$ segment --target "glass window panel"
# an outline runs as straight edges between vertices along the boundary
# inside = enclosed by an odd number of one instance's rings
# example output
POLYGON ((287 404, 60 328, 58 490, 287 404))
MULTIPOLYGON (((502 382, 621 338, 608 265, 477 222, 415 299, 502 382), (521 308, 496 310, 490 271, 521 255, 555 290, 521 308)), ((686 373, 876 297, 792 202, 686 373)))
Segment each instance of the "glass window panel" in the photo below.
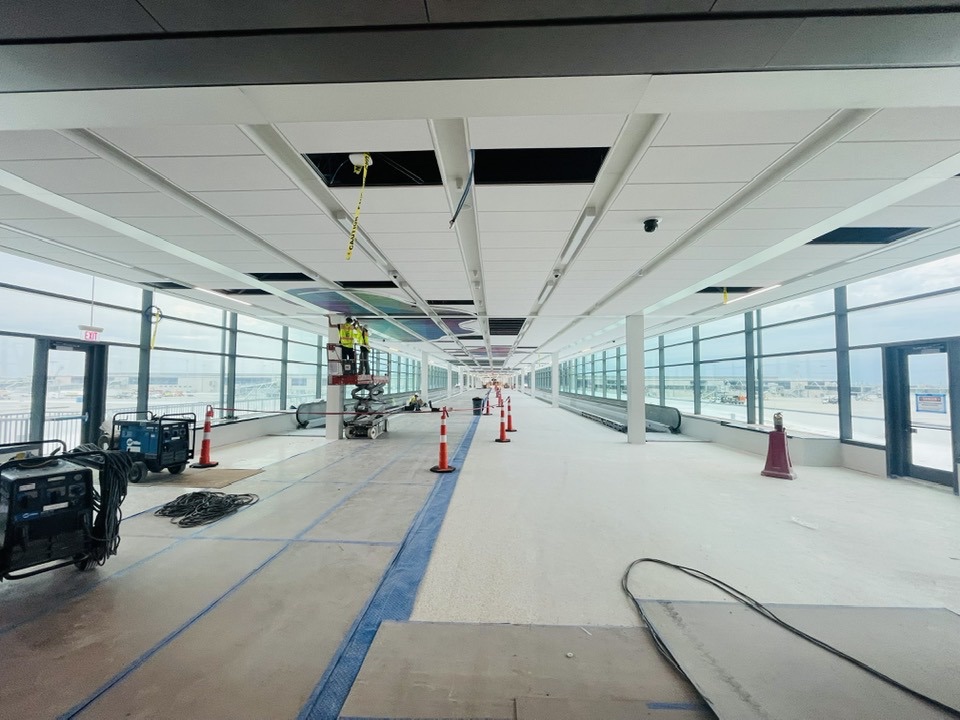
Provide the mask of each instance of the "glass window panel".
MULTIPOLYGON (((746 367, 745 360, 739 359, 716 362, 702 363, 700 368, 701 380, 701 415, 745 422, 747 418, 746 405, 746 367)), ((741 336, 741 347, 743 341, 741 336)))
POLYGON ((288 337, 291 342, 296 342, 304 344, 316 346, 318 341, 318 334, 310 332, 290 327, 288 337))
POLYGON ((280 359, 282 352, 282 341, 278 339, 269 338, 243 333, 238 333, 237 344, 237 354, 244 356, 255 356, 280 359))
POLYGON ((655 367, 659 365, 659 349, 654 349, 652 350, 648 350, 644 352, 644 366, 648 368, 655 367))
POLYGON ((200 303, 159 292, 155 292, 153 302, 162 312, 165 318, 173 317, 216 325, 222 325, 224 311, 218 308, 200 303))
POLYGON ((316 364, 317 358, 317 349, 316 345, 310 346, 288 341, 288 359, 292 361, 312 363, 316 364))
POLYGON ((669 347, 664 348, 664 364, 668 365, 686 363, 691 363, 693 359, 693 347, 692 343, 682 345, 669 347))
POLYGON ((764 424, 772 425, 775 412, 783 413, 785 426, 788 430, 797 430, 837 437, 839 433, 836 372, 836 356, 834 352, 805 354, 762 359, 763 398, 764 404, 764 424))
POLYGON ((282 326, 274 323, 269 322, 238 313, 238 330, 244 332, 249 332, 278 338, 282 337, 282 326))
POLYGON ((834 294, 833 290, 826 291, 761 308, 761 317, 763 325, 767 326, 772 324, 834 312, 834 294))
POLYGON ((164 317, 156 328, 156 347, 220 353, 223 349, 223 330, 219 328, 176 320, 164 317))
POLYGON ((942 295, 875 308, 851 312, 848 317, 850 345, 860 345, 911 341, 960 335, 960 292, 942 295))
POLYGON ((0 336, 0 443, 20 442, 29 439, 29 418, 31 406, 34 344, 33 339, 0 336))
POLYGON ((111 418, 113 413, 129 410, 135 410, 137 405, 138 378, 139 368, 139 349, 119 346, 111 346, 108 351, 107 406, 107 421, 111 418))
MULTIPOLYGON (((645 403, 661 405, 660 391, 659 387, 661 374, 660 368, 646 368, 644 372, 645 386, 645 403)), ((624 389, 623 398, 626 399, 626 382, 624 378, 624 389)))
POLYGON ((665 345, 669 345, 692 341, 692 328, 688 328, 667 333, 663 336, 665 345))
POLYGON ((850 351, 851 410, 852 414, 852 439, 866 443, 885 444, 885 411, 883 397, 882 366, 882 355, 880 347, 850 351))
POLYGON ((644 339, 644 349, 647 350, 654 349, 658 348, 659 344, 659 336, 652 336, 644 339))
POLYGON ((235 393, 237 409, 254 411, 275 411, 280 410, 280 375, 281 365, 279 361, 254 358, 248 358, 238 357, 237 362, 236 387, 235 393))
MULTIPOLYGON (((66 338, 80 338, 79 325, 89 325, 91 317, 90 304, 81 302, 49 297, 23 291, 0 288, 0 304, 4 309, 0 322, 0 330, 66 338)), ((100 339, 106 342, 139 343, 140 312, 130 312, 109 308, 95 307, 93 313, 94 323, 104 329, 100 339)))
POLYGON ((26 288, 40 290, 87 300, 93 299, 97 301, 129 308, 139 310, 142 294, 139 288, 89 274, 8 254, 0 254, 0 281, 26 288))
POLYGON ((700 326, 700 335, 701 339, 744 330, 744 315, 740 314, 707 323, 700 326))
POLYGON ((684 365, 664 368, 665 386, 664 405, 678 408, 683 413, 693 413, 694 404, 693 399, 693 365, 684 365))
POLYGON ((717 337, 700 341, 700 355, 701 361, 714 360, 724 358, 745 357, 745 337, 743 333, 739 334, 717 337))
POLYGON ((289 362, 287 370, 287 406, 293 406, 319 398, 317 391, 317 378, 316 365, 303 365, 289 362))
POLYGON ((778 327, 762 329, 762 346, 764 355, 793 352, 801 352, 822 349, 832 349, 835 345, 835 321, 832 316, 813 320, 803 321, 778 327))
POLYGON ((847 301, 850 308, 957 287, 960 283, 960 254, 883 275, 851 284, 847 288, 847 301))
POLYGON ((220 405, 221 371, 221 357, 213 355, 203 355, 177 351, 154 350, 151 354, 148 407, 153 412, 198 412, 198 417, 207 404, 216 406, 220 405))

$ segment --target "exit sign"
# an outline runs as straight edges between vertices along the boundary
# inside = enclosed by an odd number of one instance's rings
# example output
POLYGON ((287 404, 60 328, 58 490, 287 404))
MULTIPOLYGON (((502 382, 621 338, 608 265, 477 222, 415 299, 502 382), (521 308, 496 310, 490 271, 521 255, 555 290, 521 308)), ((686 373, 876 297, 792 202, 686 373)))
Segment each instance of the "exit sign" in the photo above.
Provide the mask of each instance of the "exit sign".
POLYGON ((83 340, 88 341, 98 341, 100 336, 99 331, 91 330, 84 330, 83 333, 83 340))

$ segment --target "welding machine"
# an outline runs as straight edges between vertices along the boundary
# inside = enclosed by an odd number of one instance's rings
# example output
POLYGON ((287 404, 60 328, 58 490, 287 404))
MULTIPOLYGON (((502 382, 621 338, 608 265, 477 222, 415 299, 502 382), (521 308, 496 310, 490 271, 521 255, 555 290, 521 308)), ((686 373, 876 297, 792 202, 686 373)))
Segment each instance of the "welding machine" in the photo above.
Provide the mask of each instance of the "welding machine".
MULTIPOLYGON (((102 563, 109 555, 114 554, 119 543, 119 508, 126 493, 126 479, 129 472, 129 461, 111 458, 120 454, 82 448, 77 451, 59 456, 20 457, 0 464, 0 579, 19 579, 73 564, 83 571, 93 562, 102 563), (100 492, 94 488, 94 469, 100 469, 100 492)), ((43 443, 4 445, 0 448, 22 448, 43 443)))

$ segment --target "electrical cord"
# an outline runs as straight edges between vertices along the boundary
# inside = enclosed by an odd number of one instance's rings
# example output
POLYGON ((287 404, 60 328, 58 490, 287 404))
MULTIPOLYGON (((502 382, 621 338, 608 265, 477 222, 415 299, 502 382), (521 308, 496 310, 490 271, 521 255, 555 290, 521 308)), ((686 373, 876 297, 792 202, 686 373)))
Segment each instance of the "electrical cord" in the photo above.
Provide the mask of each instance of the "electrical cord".
POLYGON ((758 601, 726 583, 699 570, 655 558, 639 558, 630 563, 622 576, 621 585, 623 591, 635 608, 651 635, 657 647, 674 668, 690 680, 646 616, 641 604, 629 589, 629 580, 631 572, 638 564, 651 563, 674 569, 702 582, 709 584, 791 633, 850 663, 880 680, 954 717, 960 718, 960 709, 952 707, 907 686, 858 659, 799 629, 783 620, 758 601))
POLYGON ((123 517, 121 506, 127 494, 129 477, 133 466, 133 459, 128 453, 113 451, 104 451, 94 444, 79 445, 73 452, 83 457, 67 457, 99 470, 99 492, 95 489, 93 493, 93 506, 95 513, 92 527, 87 531, 94 542, 92 557, 99 565, 103 565, 107 558, 117 553, 120 543, 120 527, 123 517))
POLYGON ((182 495, 160 507, 154 515, 171 518, 171 522, 185 528, 198 526, 212 523, 236 512, 240 509, 258 502, 259 498, 256 494, 230 494, 208 491, 199 491, 182 495))
POLYGON ((475 169, 475 151, 471 148, 471 165, 468 177, 461 197, 458 203, 458 205, 449 224, 449 228, 453 228, 459 215, 465 204, 467 197, 471 190, 474 181, 475 169))

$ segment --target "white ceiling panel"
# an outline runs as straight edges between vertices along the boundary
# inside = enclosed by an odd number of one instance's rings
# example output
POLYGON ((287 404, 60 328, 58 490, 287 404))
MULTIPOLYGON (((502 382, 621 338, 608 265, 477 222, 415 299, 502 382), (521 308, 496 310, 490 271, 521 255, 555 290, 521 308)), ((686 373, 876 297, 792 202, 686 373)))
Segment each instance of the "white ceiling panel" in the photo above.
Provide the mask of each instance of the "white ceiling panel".
POLYGON ((220 235, 171 235, 166 238, 170 243, 180 247, 202 253, 203 249, 211 247, 220 248, 235 248, 239 250, 248 250, 253 246, 235 235, 226 235, 222 230, 220 235))
POLYGON ((732 145, 756 145, 761 144, 796 143, 808 135, 831 116, 832 111, 826 110, 781 112, 694 113, 672 113, 653 142, 657 146, 732 145))
POLYGON ((653 217, 661 217, 660 230, 670 232, 681 233, 687 231, 708 214, 708 210, 671 210, 659 211, 647 209, 633 211, 612 211, 605 214, 598 230, 606 231, 629 230, 639 235, 647 234, 643 228, 643 223, 646 218, 653 217))
POLYGON ((185 217, 193 214, 186 206, 166 195, 157 192, 141 193, 121 192, 123 193, 84 193, 67 195, 69 199, 102 213, 118 218, 135 217, 185 217))
POLYGON ((704 183, 749 182, 793 146, 785 144, 741 145, 685 147, 650 147, 628 181, 632 183, 704 183))
POLYGON ((532 212, 482 212, 478 213, 481 238, 488 232, 522 232, 527 231, 570 232, 578 216, 577 212, 532 212))
POLYGON ((75 158, 93 158, 92 154, 81 147, 52 130, 31 130, 27 131, 12 131, 0 132, 0 160, 62 159, 75 158))
POLYGON ((611 206, 611 210, 633 210, 641 208, 656 208, 660 211, 671 210, 692 210, 701 209, 712 210, 728 199, 742 187, 742 183, 699 183, 675 184, 631 184, 625 185, 611 206))
MULTIPOLYGON (((393 213, 451 213, 444 188, 437 186, 419 186, 417 187, 398 187, 394 188, 370 187, 364 191, 361 216, 361 223, 367 214, 393 213)), ((355 209, 359 194, 359 188, 337 188, 332 191, 351 215, 355 209)))
POLYGON ((73 217, 68 213, 56 209, 46 204, 21 195, 11 194, 13 195, 0 195, 0 221, 27 218, 66 218, 73 217))
POLYGON ((718 229, 751 229, 784 228, 809 227, 839 212, 839 208, 796 208, 790 209, 746 208, 741 210, 719 225, 718 229))
POLYGON ((564 147, 610 147, 615 140, 626 118, 621 115, 569 115, 563 116, 489 117, 469 118, 469 134, 471 146, 475 148, 541 148, 564 147))
POLYGON ((960 205, 960 178, 953 177, 929 189, 909 197, 898 204, 904 206, 921 206, 925 205, 940 206, 960 205))
POLYGON ((526 248, 544 250, 550 250, 556 253, 562 248, 568 236, 568 231, 558 232, 504 232, 484 231, 480 237, 480 245, 485 252, 487 248, 526 248))
POLYGON ((867 199, 893 186, 897 181, 893 179, 882 179, 878 180, 834 180, 781 182, 750 204, 755 208, 800 208, 833 207, 845 208, 867 199))
POLYGON ((482 212, 499 211, 580 211, 591 190, 592 185, 497 185, 495 186, 479 186, 475 189, 478 210, 482 212))
POLYGON ((396 251, 413 250, 456 249, 459 253, 459 244, 456 234, 451 232, 417 233, 387 233, 379 232, 371 234, 374 243, 386 253, 391 254, 396 251))
MULTIPOLYGON (((496 262, 526 262, 541 261, 545 258, 542 250, 529 248, 487 248, 482 251, 482 257, 485 262, 495 263, 496 262)), ((548 262, 552 262, 554 256, 550 255, 548 262)))
POLYGON ((205 157, 150 157, 142 160, 177 185, 189 191, 246 190, 259 190, 292 189, 294 184, 274 163, 264 156, 233 156, 205 157))
POLYGON ((0 168, 58 194, 82 193, 147 192, 152 189, 126 172, 101 159, 57 159, 59 160, 13 161, 0 162, 0 168))
POLYGON ((426 120, 410 120, 330 122, 281 123, 277 127, 300 153, 325 153, 376 152, 432 150, 433 145, 426 120))
POLYGON ((302 234, 284 234, 258 233, 260 237, 275 247, 285 251, 290 250, 337 250, 341 254, 345 252, 347 239, 343 232, 334 232, 329 234, 306 233, 302 234))
POLYGON ((759 229, 747 230, 721 229, 713 230, 703 236, 699 241, 713 245, 739 245, 755 247, 767 247, 775 244, 801 231, 803 228, 779 228, 775 229, 759 229))
POLYGON ((235 125, 171 125, 151 127, 102 128, 94 131, 126 152, 138 157, 202 156, 258 155, 262 152, 235 125))
POLYGON ((831 180, 887 178, 905 178, 920 172, 942 160, 960 152, 960 142, 942 141, 922 142, 896 142, 892 143, 874 142, 838 143, 829 148, 790 175, 790 180, 831 180))
POLYGON ((450 273, 462 275, 464 271, 462 263, 454 262, 426 262, 418 261, 397 261, 397 269, 409 280, 415 284, 419 278, 429 278, 435 273, 441 274, 446 273, 450 273))
POLYGON ((922 206, 918 207, 902 206, 892 206, 848 224, 855 227, 935 227, 956 221, 960 218, 960 205, 952 207, 944 207, 922 206))
POLYGON ((960 107, 941 107, 939 108, 892 108, 884 109, 844 138, 844 141, 899 141, 922 140, 960 140, 960 107))
POLYGON ((717 246, 698 242, 678 251, 674 257, 678 259, 701 259, 708 258, 717 260, 719 265, 730 264, 730 261, 745 259, 759 251, 755 248, 740 246, 717 246))
POLYGON ((299 190, 250 190, 243 191, 199 192, 194 195, 215 209, 230 216, 311 215, 318 214, 322 210, 299 190))
POLYGON ((418 233, 449 232, 449 225, 450 217, 448 213, 374 214, 361 212, 360 221, 360 226, 372 236, 376 242, 376 233, 418 233))
POLYGON ((191 217, 135 217, 125 218, 125 222, 162 237, 182 235, 222 235, 227 232, 225 228, 205 217, 195 216, 191 217))
POLYGON ((98 237, 60 237, 57 241, 69 245, 73 245, 104 256, 112 256, 113 253, 127 251, 134 249, 147 250, 148 247, 123 236, 106 236, 102 234, 98 237))
POLYGON ((633 248, 642 247, 646 248, 655 247, 659 248, 666 247, 680 237, 682 233, 678 231, 659 230, 655 233, 638 232, 634 230, 597 231, 592 233, 585 247, 585 251, 595 248, 633 248))
POLYGON ((507 261, 494 261, 486 260, 483 267, 485 278, 495 278, 501 273, 534 273, 539 275, 543 275, 552 268, 552 258, 542 258, 538 260, 526 261, 509 260, 507 261))
MULTIPOLYGON (((335 236, 339 230, 339 226, 327 216, 319 215, 262 216, 254 216, 238 218, 238 222, 252 231, 262 236, 277 236, 287 234, 301 235, 314 233, 318 235, 335 236)), ((343 247, 346 248, 347 242, 347 235, 343 235, 343 247)))
POLYGON ((650 260, 664 248, 660 246, 638 245, 613 248, 605 247, 587 247, 578 255, 573 265, 574 268, 580 267, 583 262, 597 261, 610 262, 619 262, 635 264, 650 260))
POLYGON ((68 218, 34 219, 11 219, 7 224, 24 229, 52 239, 57 239, 67 237, 96 237, 105 235, 107 231, 102 226, 77 218, 68 218))

